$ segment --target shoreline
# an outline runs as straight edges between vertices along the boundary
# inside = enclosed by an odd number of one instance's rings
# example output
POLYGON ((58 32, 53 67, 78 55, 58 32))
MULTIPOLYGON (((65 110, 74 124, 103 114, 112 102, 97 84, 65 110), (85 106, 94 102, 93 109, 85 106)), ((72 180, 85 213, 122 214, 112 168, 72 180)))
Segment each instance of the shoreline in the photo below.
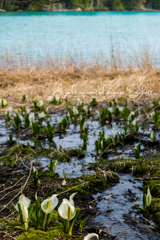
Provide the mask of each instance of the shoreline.
POLYGON ((54 13, 59 12, 59 13, 68 12, 77 12, 81 13, 86 12, 122 12, 120 13, 127 12, 160 12, 160 10, 149 9, 145 9, 143 10, 144 9, 125 10, 121 11, 117 10, 118 11, 114 10, 115 11, 109 10, 91 10, 69 9, 53 9, 50 11, 44 11, 46 10, 40 11, 29 11, 21 10, 13 11, 9 11, 2 9, 0 9, 0 13, 18 13, 16 12, 21 13, 33 13, 40 12, 49 13, 56 12, 54 13))

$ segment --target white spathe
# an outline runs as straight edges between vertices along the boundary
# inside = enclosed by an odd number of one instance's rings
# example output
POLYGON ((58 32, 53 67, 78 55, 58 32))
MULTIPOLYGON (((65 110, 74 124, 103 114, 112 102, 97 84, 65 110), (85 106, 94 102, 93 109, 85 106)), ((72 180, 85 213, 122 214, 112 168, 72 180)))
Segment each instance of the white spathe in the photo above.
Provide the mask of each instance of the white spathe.
POLYGON ((31 200, 26 197, 25 196, 23 193, 21 196, 20 194, 19 200, 17 204, 16 203, 15 208, 18 212, 19 211, 18 206, 18 204, 19 202, 20 206, 22 201, 24 205, 28 210, 28 208, 31 202, 31 200))
POLYGON ((7 104, 7 101, 4 99, 0 99, 0 104, 2 107, 2 104, 5 105, 7 104))
POLYGON ((73 110, 73 112, 76 116, 78 113, 78 111, 76 107, 74 105, 73 110))
POLYGON ((62 184, 62 186, 65 186, 67 184, 65 179, 64 181, 63 179, 62 184))
POLYGON ((109 110, 108 111, 111 113, 113 112, 113 108, 111 107, 107 109, 109 110))
POLYGON ((53 97, 51 96, 50 97, 49 96, 47 100, 48 102, 52 101, 53 97))
POLYGON ((76 192, 72 194, 69 199, 70 204, 74 206, 74 201, 73 200, 74 196, 78 193, 76 192))
POLYGON ((133 126, 136 126, 136 120, 133 120, 132 123, 133 126))
POLYGON ((84 237, 84 240, 89 240, 93 237, 97 237, 98 240, 99 238, 99 236, 98 235, 94 233, 91 233, 84 237))
POLYGON ((66 199, 63 199, 62 203, 61 204, 58 209, 58 211, 60 215, 62 218, 67 220, 68 221, 72 220, 75 216, 76 214, 76 210, 74 206, 66 199))
POLYGON ((28 217, 28 211, 26 207, 23 202, 20 202, 21 207, 22 211, 23 221, 25 223, 27 223, 28 217))
POLYGON ((154 138, 153 130, 151 130, 150 137, 153 142, 154 138))
POLYGON ((42 107, 43 105, 43 101, 41 99, 37 104, 38 107, 42 107))
POLYGON ((24 119, 22 115, 18 114, 20 121, 22 122, 24 119))
POLYGON ((45 211, 45 214, 47 214, 51 213, 58 204, 58 201, 57 194, 55 194, 51 196, 51 198, 45 200, 41 203, 41 207, 44 213, 45 211))
POLYGON ((78 97, 77 102, 77 106, 81 106, 82 104, 82 102, 78 97))
POLYGON ((7 112, 5 113, 10 115, 13 109, 11 106, 9 106, 6 111, 7 112))
POLYGON ((29 116, 29 121, 32 122, 35 120, 35 114, 34 113, 30 113, 29 116))
POLYGON ((63 120, 63 118, 62 117, 58 117, 57 120, 60 124, 63 120))
POLYGON ((44 112, 40 112, 42 113, 38 113, 38 118, 41 119, 47 116, 46 115, 44 112))

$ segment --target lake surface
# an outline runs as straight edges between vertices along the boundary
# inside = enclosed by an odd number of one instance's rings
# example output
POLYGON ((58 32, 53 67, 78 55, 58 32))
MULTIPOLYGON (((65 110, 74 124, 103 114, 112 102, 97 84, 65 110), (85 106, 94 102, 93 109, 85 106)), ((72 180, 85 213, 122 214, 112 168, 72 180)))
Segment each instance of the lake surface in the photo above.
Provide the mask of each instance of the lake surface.
POLYGON ((0 66, 8 61, 8 63, 12 61, 19 64, 26 61, 31 65, 41 64, 51 59, 56 64, 59 58, 60 62, 65 59, 79 63, 91 63, 97 61, 101 64, 105 64, 111 55, 117 56, 118 51, 123 62, 130 61, 135 64, 135 59, 147 50, 151 59, 155 62, 159 64, 160 36, 160 12, 52 12, 20 13, 0 13, 0 66))

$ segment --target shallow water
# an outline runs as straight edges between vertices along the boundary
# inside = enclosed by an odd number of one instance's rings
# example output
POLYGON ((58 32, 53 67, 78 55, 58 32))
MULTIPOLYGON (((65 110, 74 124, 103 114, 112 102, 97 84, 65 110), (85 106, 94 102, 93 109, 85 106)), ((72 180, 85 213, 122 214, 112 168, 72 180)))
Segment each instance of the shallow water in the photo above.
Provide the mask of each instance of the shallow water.
MULTIPOLYGON (((133 176, 129 174, 120 174, 120 183, 119 183, 112 187, 109 187, 105 192, 94 195, 94 198, 100 197, 102 198, 98 203, 97 208, 98 206, 98 212, 102 212, 93 220, 92 225, 97 226, 105 227, 106 231, 107 232, 114 236, 119 240, 138 240, 142 239, 149 240, 160 240, 160 235, 156 234, 152 229, 147 226, 140 211, 133 208, 136 205, 142 206, 143 193, 142 188, 143 184, 142 180, 141 182, 135 181, 133 176)), ((150 226, 154 226, 152 220, 150 226)))
POLYGON ((123 60, 129 59, 134 64, 136 60, 135 56, 137 53, 137 56, 145 50, 149 50, 149 55, 155 62, 159 63, 159 57, 157 53, 160 48, 160 42, 158 41, 160 37, 160 12, 45 12, 23 13, 14 12, 16 13, 0 13, 0 67, 3 61, 1 57, 9 54, 10 58, 7 60, 15 63, 26 62, 41 65, 45 64, 45 58, 49 55, 54 62, 57 63, 57 56, 60 60, 65 59, 71 62, 71 56, 73 57, 74 61, 79 62, 89 63, 97 61, 103 65, 109 56, 116 55, 117 47, 123 60))

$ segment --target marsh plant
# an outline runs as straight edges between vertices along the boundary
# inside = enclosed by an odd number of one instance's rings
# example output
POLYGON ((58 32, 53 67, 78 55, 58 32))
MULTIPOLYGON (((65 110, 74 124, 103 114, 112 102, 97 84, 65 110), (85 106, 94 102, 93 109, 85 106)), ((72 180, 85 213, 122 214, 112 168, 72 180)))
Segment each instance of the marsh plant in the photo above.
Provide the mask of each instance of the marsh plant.
POLYGON ((156 128, 158 128, 160 126, 160 122, 159 113, 157 110, 156 112, 154 111, 152 112, 151 113, 151 118, 153 121, 156 128))
POLYGON ((6 123, 11 121, 11 114, 13 109, 10 105, 10 107, 8 107, 5 114, 6 116, 5 117, 5 121, 6 123))
MULTIPOLYGON (((36 193, 35 195, 36 203, 31 204, 31 201, 22 194, 19 198, 19 200, 15 207, 15 209, 19 212, 20 216, 21 229, 27 230, 28 229, 30 220, 32 220, 33 224, 35 225, 37 229, 41 229, 45 230, 46 225, 49 225, 50 221, 54 218, 54 214, 57 214, 54 210, 58 204, 58 201, 57 194, 53 194, 51 197, 46 199, 40 204, 36 193)), ((64 198, 58 209, 59 217, 59 218, 62 223, 64 228, 64 232, 70 235, 72 235, 72 231, 74 224, 75 221, 79 215, 80 211, 79 207, 75 209, 73 197, 78 193, 73 193, 69 198, 69 200, 64 198)))
POLYGON ((72 231, 74 224, 75 221, 79 215, 80 211, 80 209, 79 208, 75 208, 74 205, 73 197, 74 197, 76 193, 74 193, 70 196, 69 200, 67 199, 63 199, 63 200, 61 204, 58 209, 59 216, 62 223, 63 224, 65 233, 70 234, 68 235, 72 235, 72 231))
POLYGON ((121 117, 124 119, 122 120, 127 120, 130 114, 130 109, 129 111, 128 107, 124 107, 122 111, 121 112, 121 117))
POLYGON ((58 160, 54 160, 54 162, 51 158, 50 163, 51 164, 47 166, 50 171, 55 172, 57 165, 58 160))
POLYGON ((60 132, 65 131, 66 131, 68 124, 68 122, 66 118, 58 117, 57 119, 59 123, 58 127, 60 132))
POLYGON ((103 138, 101 141, 101 147, 100 151, 103 152, 107 152, 110 146, 112 141, 111 137, 107 137, 109 138, 103 138))
POLYGON ((138 159, 140 158, 141 146, 140 142, 139 144, 135 144, 135 150, 134 148, 135 152, 135 158, 138 159))
POLYGON ((12 168, 15 166, 15 160, 12 156, 11 158, 11 155, 10 155, 6 157, 6 164, 10 165, 12 168))
POLYGON ((95 99, 97 98, 91 98, 90 101, 90 105, 93 106, 97 106, 98 104, 97 100, 95 99))
POLYGON ((19 198, 19 200, 15 207, 15 209, 19 212, 20 216, 21 229, 27 230, 29 226, 29 221, 30 223, 31 216, 35 208, 35 204, 30 205, 31 201, 22 194, 19 198))
POLYGON ((84 105, 84 104, 78 97, 77 102, 77 106, 80 110, 84 105))
POLYGON ((80 131, 82 132, 84 128, 85 124, 85 121, 86 117, 82 115, 80 117, 80 131))
POLYGON ((95 143, 95 150, 97 154, 98 154, 100 150, 101 142, 98 140, 96 140, 95 143))
POLYGON ((152 198, 149 187, 147 189, 147 196, 145 193, 143 196, 143 208, 144 210, 151 205, 152 198))
POLYGON ((156 139, 156 136, 153 131, 152 129, 150 133, 150 138, 153 143, 156 139))
POLYGON ((55 97, 51 96, 46 100, 50 103, 49 104, 59 105, 62 104, 63 100, 62 102, 62 98, 61 100, 57 95, 56 97, 54 96, 55 97))
POLYGON ((38 101, 39 100, 35 100, 33 101, 34 107, 36 109, 33 109, 37 112, 38 111, 44 111, 44 107, 43 102, 42 100, 38 101))
POLYGON ((0 107, 2 108, 4 108, 10 103, 8 102, 4 99, 0 99, 0 107))
POLYGON ((87 148, 88 140, 88 134, 89 126, 88 124, 86 128, 86 125, 83 129, 83 133, 81 133, 80 137, 83 141, 83 147, 81 148, 86 149, 87 148))
POLYGON ((88 115, 92 114, 91 113, 92 108, 87 106, 83 106, 83 111, 88 115))
POLYGON ((49 141, 49 142, 53 142, 53 139, 52 139, 55 133, 55 125, 52 126, 49 121, 45 122, 47 123, 47 127, 44 127, 44 130, 47 137, 49 141))
POLYGON ((28 98, 28 96, 27 95, 23 95, 22 100, 24 103, 25 103, 28 98))
POLYGON ((101 123, 104 124, 107 118, 108 110, 109 109, 103 108, 102 107, 102 111, 97 111, 98 114, 100 118, 101 123))
POLYGON ((38 140, 40 135, 42 131, 41 126, 40 128, 38 122, 34 122, 33 124, 32 122, 32 130, 35 135, 35 137, 33 137, 33 139, 35 146, 36 151, 38 148, 38 140))
POLYGON ((130 123, 131 129, 130 133, 134 133, 134 132, 138 133, 139 129, 139 126, 137 122, 136 123, 136 119, 135 119, 131 122, 130 123))
POLYGON ((9 140, 8 141, 11 146, 13 143, 13 136, 11 132, 8 136, 9 138, 9 140))
POLYGON ((37 186, 35 187, 39 186, 40 186, 40 184, 39 175, 37 170, 33 165, 33 176, 34 186, 37 186))

